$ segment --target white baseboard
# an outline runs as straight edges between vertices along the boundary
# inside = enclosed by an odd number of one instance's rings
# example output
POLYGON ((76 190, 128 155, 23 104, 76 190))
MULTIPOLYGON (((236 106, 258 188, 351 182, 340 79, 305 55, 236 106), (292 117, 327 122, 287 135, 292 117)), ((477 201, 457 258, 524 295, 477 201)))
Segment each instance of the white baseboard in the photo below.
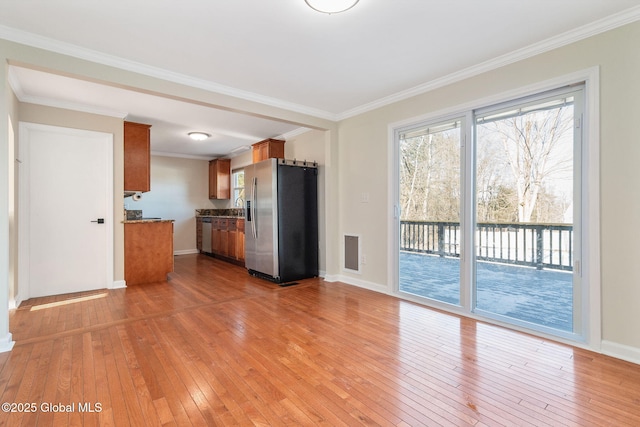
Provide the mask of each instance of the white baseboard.
POLYGON ((126 281, 124 280, 117 280, 113 282, 111 289, 115 289, 126 288, 126 281))
POLYGON ((17 294, 13 300, 9 300, 9 310, 16 309, 18 308, 23 301, 23 299, 21 295, 19 294, 17 294))
POLYGON ((177 255, 197 254, 200 252, 196 249, 188 249, 186 250, 182 250, 174 251, 174 256, 177 255))
POLYGON ((628 346, 621 344, 605 340, 601 341, 601 353, 613 357, 631 362, 636 364, 640 364, 640 348, 628 346))
POLYGON ((12 339, 12 335, 11 333, 7 333, 7 335, 1 339, 0 340, 0 352, 6 352, 11 351, 15 343, 12 339))
POLYGON ((359 287, 386 294, 390 294, 386 286, 378 283, 363 280, 343 275, 334 275, 330 281, 337 281, 351 285, 359 287))

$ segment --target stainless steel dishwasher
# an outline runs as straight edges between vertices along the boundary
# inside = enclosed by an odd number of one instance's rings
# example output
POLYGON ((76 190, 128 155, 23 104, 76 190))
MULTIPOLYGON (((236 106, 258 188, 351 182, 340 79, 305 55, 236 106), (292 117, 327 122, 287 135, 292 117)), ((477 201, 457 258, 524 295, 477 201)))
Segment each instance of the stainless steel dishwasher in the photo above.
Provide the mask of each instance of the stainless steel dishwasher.
POLYGON ((202 217, 202 251, 211 255, 212 251, 212 244, 211 240, 212 234, 212 218, 202 217))

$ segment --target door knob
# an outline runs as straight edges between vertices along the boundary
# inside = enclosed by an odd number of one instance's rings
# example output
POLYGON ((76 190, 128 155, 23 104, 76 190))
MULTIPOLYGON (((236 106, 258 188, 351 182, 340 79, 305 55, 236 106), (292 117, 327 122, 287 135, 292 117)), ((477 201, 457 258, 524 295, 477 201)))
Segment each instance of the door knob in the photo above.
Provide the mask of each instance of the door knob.
POLYGON ((103 224, 104 222, 104 218, 99 218, 96 220, 90 222, 94 223, 103 224))

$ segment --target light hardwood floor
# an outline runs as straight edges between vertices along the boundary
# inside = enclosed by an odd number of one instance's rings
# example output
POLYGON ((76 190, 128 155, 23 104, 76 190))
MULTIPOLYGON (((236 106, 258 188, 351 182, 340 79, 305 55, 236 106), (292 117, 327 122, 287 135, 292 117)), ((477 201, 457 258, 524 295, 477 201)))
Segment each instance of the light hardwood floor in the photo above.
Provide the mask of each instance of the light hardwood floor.
POLYGON ((29 300, 11 314, 10 325, 16 344, 12 352, 0 354, 0 402, 14 403, 23 412, 0 412, 0 425, 84 425, 89 426, 200 425, 451 426, 640 425, 640 366, 479 322, 447 314, 381 294, 342 284, 313 279, 285 288, 248 276, 244 269, 199 255, 176 256, 175 271, 168 282, 104 291, 29 300), (53 409, 73 409, 62 413, 53 409))

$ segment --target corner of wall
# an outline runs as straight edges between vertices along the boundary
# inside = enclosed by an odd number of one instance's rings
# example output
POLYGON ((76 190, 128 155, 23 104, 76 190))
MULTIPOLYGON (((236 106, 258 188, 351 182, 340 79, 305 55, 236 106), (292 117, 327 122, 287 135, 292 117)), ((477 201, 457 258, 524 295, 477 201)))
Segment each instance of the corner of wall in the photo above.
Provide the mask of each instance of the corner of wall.
POLYGON ((5 352, 11 351, 14 346, 15 342, 12 339, 12 335, 11 333, 7 333, 1 340, 0 338, 0 353, 5 352))
POLYGON ((640 348, 633 347, 617 343, 611 341, 603 340, 601 343, 601 347, 600 352, 605 355, 613 357, 637 364, 640 364, 640 348))
POLYGON ((124 280, 114 280, 112 284, 111 289, 117 289, 126 288, 126 281, 124 280))

